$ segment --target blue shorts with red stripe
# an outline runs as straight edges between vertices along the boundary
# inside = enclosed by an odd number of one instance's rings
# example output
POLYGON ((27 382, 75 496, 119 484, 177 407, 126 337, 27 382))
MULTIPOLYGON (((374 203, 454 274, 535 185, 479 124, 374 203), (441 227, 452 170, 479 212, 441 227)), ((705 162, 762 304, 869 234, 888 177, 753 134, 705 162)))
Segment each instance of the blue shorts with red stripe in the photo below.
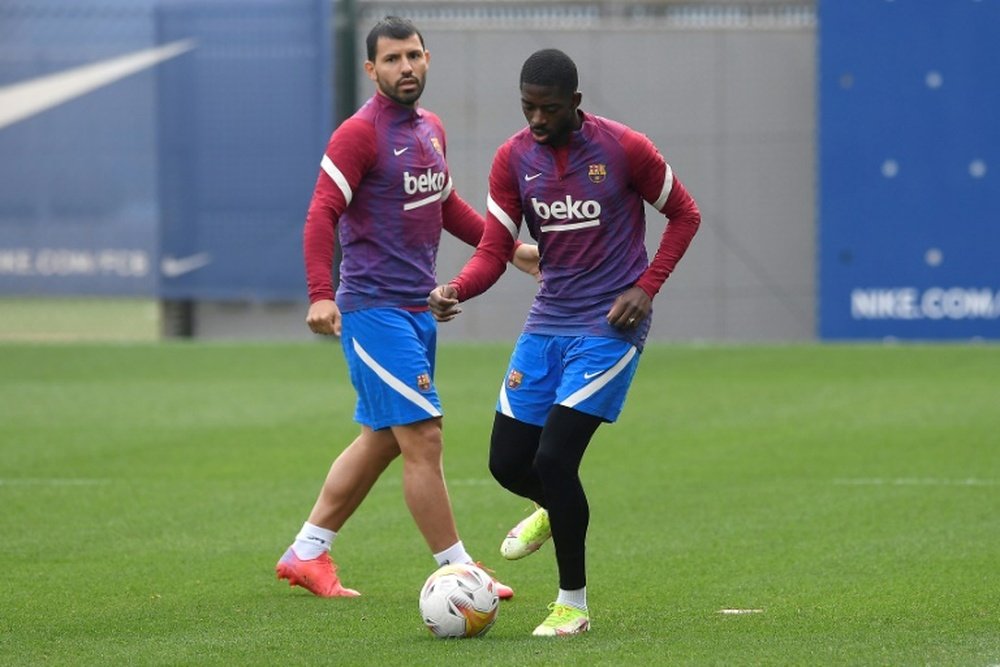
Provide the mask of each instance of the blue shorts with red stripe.
POLYGON ((437 325, 430 311, 414 312, 396 308, 374 308, 342 313, 341 342, 352 382, 358 394, 354 420, 375 430, 413 423, 442 415, 440 401, 433 381, 435 364, 437 325))
POLYGON ((605 337, 581 336, 558 336, 523 333, 516 343, 499 396, 496 410, 516 420, 543 427, 552 405, 563 405, 614 423, 620 414, 637 367, 640 354, 636 346, 625 340, 605 337))

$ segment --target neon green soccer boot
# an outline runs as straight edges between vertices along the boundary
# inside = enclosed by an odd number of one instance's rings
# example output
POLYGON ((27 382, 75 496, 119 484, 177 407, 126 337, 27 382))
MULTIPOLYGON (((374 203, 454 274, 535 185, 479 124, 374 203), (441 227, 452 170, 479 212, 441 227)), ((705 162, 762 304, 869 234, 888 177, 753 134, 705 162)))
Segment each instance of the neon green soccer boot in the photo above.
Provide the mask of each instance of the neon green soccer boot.
POLYGON ((572 606, 558 603, 549 604, 550 614, 533 632, 533 636, 549 637, 578 635, 590 630, 589 612, 572 606))
POLYGON ((524 557, 538 550, 551 536, 551 531, 548 513, 544 508, 540 508, 517 524, 507 535, 503 541, 500 548, 501 555, 508 560, 516 560, 524 557))

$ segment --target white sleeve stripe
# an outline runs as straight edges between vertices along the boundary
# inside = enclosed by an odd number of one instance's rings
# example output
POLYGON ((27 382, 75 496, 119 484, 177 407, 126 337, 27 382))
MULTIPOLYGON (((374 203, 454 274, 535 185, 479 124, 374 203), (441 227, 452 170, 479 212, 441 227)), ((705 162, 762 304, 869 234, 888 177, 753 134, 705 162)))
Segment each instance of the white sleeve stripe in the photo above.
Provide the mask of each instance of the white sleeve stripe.
POLYGON ((660 211, 666 203, 672 189, 673 181, 672 169, 669 164, 665 164, 665 172, 663 188, 658 199, 654 202, 652 202, 653 207, 658 211, 660 211))
POLYGON ((487 210, 495 216, 507 229, 513 238, 517 240, 518 232, 517 225, 503 209, 493 200, 492 196, 488 194, 487 199, 487 210))
POLYGON ((337 168, 329 157, 324 154, 321 164, 323 170, 334 182, 341 191, 346 201, 346 205, 350 204, 352 199, 353 193, 343 173, 337 168))

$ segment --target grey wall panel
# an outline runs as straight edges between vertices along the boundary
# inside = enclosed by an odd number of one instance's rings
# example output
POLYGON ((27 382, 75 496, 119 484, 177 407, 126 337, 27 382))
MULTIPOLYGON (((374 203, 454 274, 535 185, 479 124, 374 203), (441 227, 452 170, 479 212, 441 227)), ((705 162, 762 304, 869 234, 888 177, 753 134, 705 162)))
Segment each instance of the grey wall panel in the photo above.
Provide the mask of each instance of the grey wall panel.
MULTIPOLYGON (((448 133, 449 161, 458 192, 477 209, 484 212, 488 171, 496 147, 523 125, 516 83, 523 59, 541 47, 565 49, 578 63, 585 110, 625 122, 653 139, 703 209, 703 227, 689 251, 656 300, 651 340, 791 341, 814 338, 815 247, 814 28, 810 25, 778 29, 742 27, 688 29, 606 25, 599 29, 563 30, 508 29, 488 24, 457 27, 432 22, 419 23, 432 56, 429 82, 422 104, 442 116, 448 133)), ((535 288, 530 279, 511 268, 490 291, 465 305, 462 316, 440 328, 441 340, 512 340, 520 330, 535 288)), ((438 271, 441 281, 453 276, 472 251, 447 235, 442 242, 438 271)), ((647 247, 654 252, 664 225, 663 218, 647 206, 647 247)), ((358 90, 363 99, 372 93, 371 83, 364 77, 358 90)), ((369 26, 360 26, 360 45, 369 26)))

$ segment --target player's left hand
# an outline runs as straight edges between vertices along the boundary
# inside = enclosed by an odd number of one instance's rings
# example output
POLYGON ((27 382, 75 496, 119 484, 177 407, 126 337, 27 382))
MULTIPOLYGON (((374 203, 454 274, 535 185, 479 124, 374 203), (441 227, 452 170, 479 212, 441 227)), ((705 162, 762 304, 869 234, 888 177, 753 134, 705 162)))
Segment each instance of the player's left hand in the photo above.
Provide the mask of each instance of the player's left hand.
POLYGON ((458 314, 462 312, 459 304, 458 293, 454 286, 448 284, 440 285, 430 292, 427 301, 431 311, 436 320, 440 322, 445 322, 454 319, 458 314))
POLYGON ((515 267, 524 272, 535 277, 536 281, 540 282, 542 278, 539 263, 539 253, 537 245, 528 243, 521 243, 516 249, 511 262, 515 267))
POLYGON ((639 326, 651 311, 651 300, 644 290, 638 287, 632 287, 618 296, 607 315, 607 320, 612 326, 622 329, 633 329, 639 326))

